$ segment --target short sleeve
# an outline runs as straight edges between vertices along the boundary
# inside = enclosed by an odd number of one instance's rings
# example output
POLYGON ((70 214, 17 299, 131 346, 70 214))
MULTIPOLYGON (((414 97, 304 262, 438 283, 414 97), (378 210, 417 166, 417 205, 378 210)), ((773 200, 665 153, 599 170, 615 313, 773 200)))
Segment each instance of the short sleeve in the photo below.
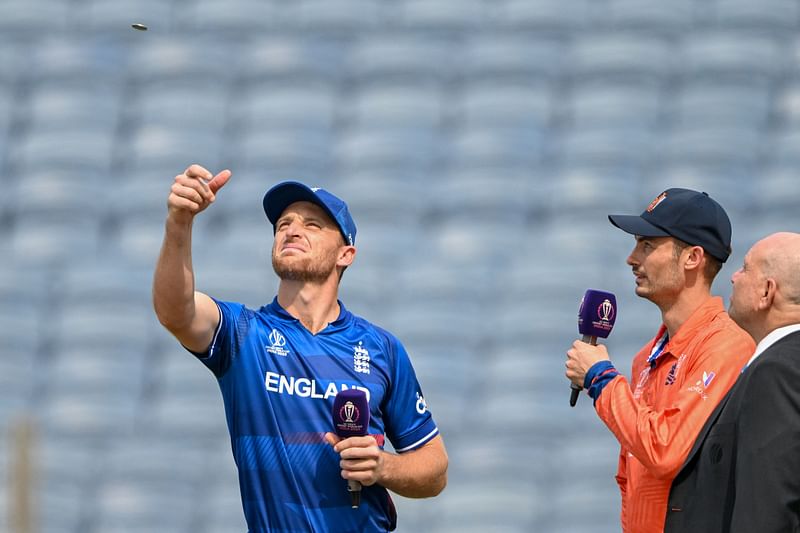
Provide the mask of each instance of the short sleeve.
POLYGON ((221 378, 228 369, 237 349, 236 341, 237 337, 236 332, 237 324, 242 318, 244 306, 240 304, 215 300, 220 312, 220 321, 211 343, 206 352, 202 353, 191 352, 207 367, 212 371, 217 378, 221 378))
POLYGON ((398 453, 410 451, 423 445, 435 437, 439 431, 428 408, 414 370, 408 355, 401 343, 393 338, 389 338, 392 364, 391 372, 391 385, 385 407, 385 424, 387 436, 398 453))

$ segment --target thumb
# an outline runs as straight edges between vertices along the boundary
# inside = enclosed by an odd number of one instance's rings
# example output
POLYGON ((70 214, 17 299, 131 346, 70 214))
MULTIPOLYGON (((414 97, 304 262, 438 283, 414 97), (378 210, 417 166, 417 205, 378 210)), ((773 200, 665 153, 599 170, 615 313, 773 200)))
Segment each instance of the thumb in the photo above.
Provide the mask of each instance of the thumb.
POLYGON ((341 438, 340 438, 336 435, 330 432, 326 432, 324 437, 327 443, 331 445, 331 446, 335 446, 337 443, 341 441, 341 438))
POLYGON ((231 171, 226 169, 220 172, 210 181, 208 183, 209 188, 211 189, 212 193, 216 193, 220 189, 226 184, 232 175, 231 171))

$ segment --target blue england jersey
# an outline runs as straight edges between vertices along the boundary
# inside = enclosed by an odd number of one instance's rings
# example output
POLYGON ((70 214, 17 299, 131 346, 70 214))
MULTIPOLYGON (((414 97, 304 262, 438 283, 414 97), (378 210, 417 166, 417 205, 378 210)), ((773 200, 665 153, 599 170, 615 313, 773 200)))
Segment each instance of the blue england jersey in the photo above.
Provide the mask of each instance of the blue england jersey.
POLYGON ((324 433, 333 431, 331 412, 336 392, 353 387, 366 390, 370 407, 369 433, 383 446, 385 434, 398 453, 414 450, 438 435, 438 429, 427 407, 409 357, 400 342, 390 333, 347 311, 341 303, 340 317, 315 336, 278 304, 277 299, 255 312, 237 303, 217 301, 222 319, 208 352, 197 357, 216 375, 223 397, 233 454, 238 470, 243 509, 250 532, 365 532, 392 530, 396 517, 388 491, 377 484, 363 488, 360 507, 352 510, 346 482, 340 475, 339 456, 324 439, 324 433))

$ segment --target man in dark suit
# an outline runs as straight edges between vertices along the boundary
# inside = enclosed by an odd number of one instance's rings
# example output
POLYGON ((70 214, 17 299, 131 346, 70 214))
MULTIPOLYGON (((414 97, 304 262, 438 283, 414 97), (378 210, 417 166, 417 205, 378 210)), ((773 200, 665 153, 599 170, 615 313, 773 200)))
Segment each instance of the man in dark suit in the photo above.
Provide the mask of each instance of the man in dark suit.
POLYGON ((672 483, 664 532, 719 533, 800 533, 800 233, 775 233, 756 243, 746 255, 743 265, 732 277, 733 289, 728 313, 757 343, 756 351, 729 393, 709 418, 698 437, 683 468, 672 483))

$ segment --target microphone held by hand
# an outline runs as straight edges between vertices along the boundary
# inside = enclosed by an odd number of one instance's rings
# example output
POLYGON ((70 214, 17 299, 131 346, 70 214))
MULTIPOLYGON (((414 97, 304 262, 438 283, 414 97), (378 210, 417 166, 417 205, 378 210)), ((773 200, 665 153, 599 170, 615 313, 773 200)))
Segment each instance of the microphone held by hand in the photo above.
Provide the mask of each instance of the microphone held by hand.
MULTIPOLYGON (((363 390, 355 389, 348 389, 338 393, 335 398, 332 410, 332 417, 335 434, 343 439, 351 437, 367 435, 370 416, 369 405, 366 394, 363 390)), ((358 508, 360 503, 361 483, 354 480, 348 480, 348 490, 351 496, 351 508, 358 508)))
MULTIPOLYGON (((597 344, 597 338, 607 338, 613 328, 616 319, 617 307, 615 295, 609 292, 592 289, 588 289, 582 298, 578 315, 578 330, 582 337, 582 341, 593 345, 597 344)), ((575 406, 582 387, 571 382, 570 406, 575 406)))

